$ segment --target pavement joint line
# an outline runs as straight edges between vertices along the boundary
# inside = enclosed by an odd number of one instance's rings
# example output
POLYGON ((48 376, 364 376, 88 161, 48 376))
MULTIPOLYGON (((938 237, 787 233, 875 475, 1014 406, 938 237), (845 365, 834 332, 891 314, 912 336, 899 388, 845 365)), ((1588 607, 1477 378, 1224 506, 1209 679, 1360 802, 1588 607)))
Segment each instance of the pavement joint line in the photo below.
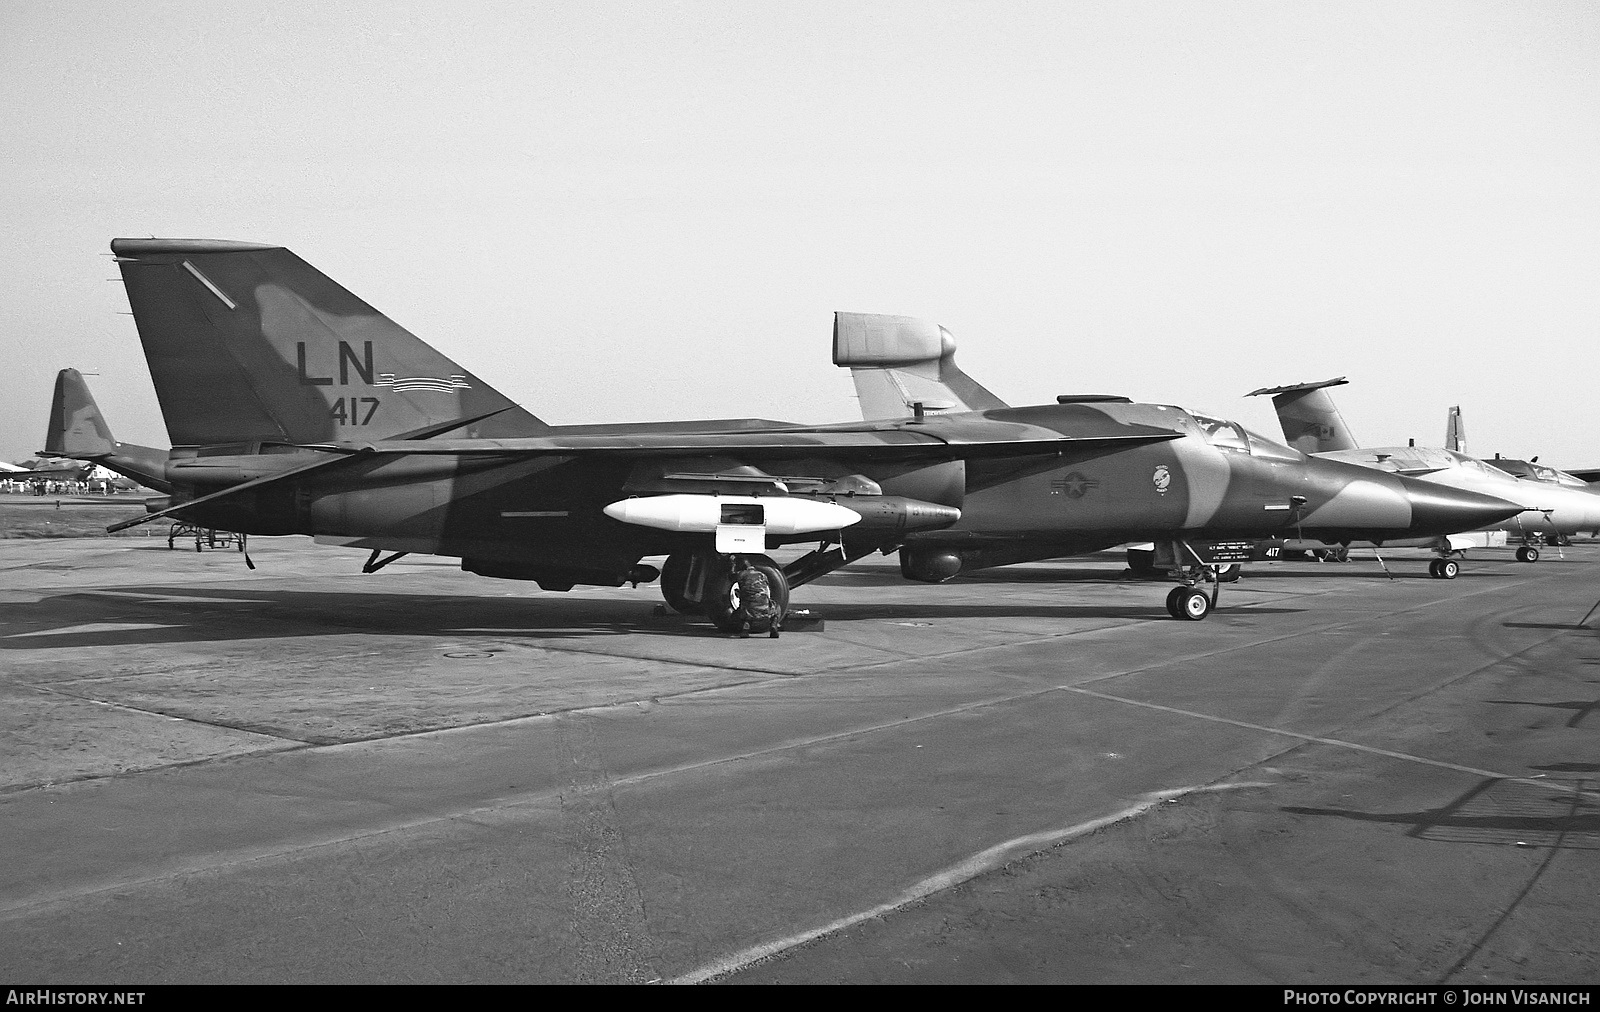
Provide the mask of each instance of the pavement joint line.
POLYGON ((42 781, 0 786, 0 801, 9 800, 12 796, 34 791, 40 791, 97 781, 106 781, 130 777, 140 774, 162 772, 207 764, 216 761, 245 759, 279 755, 316 747, 294 743, 284 740, 285 744, 275 747, 271 746, 213 756, 205 756, 142 767, 133 767, 109 773, 95 773, 64 777, 58 780, 42 781))
POLYGON ((847 929, 865 921, 884 916, 962 884, 1023 857, 1049 849, 1141 815, 1159 805, 1195 793, 1271 787, 1275 784, 1264 782, 1235 782, 1185 787, 1145 793, 1135 804, 1113 813, 1065 827, 1028 834, 994 845, 918 882, 886 902, 777 940, 755 945, 720 958, 687 973, 662 981, 667 984, 697 984, 723 977, 775 957, 787 951, 847 929))
MULTIPOLYGON (((79 685, 155 676, 180 676, 194 674, 215 673, 216 662, 193 662, 195 663, 108 672, 103 674, 80 675, 48 682, 29 681, 25 678, 16 681, 11 684, 36 686, 43 685, 79 685)), ((358 658, 376 656, 374 651, 346 651, 319 655, 314 659, 317 665, 323 667, 358 658)))
MULTIPOLYGON (((332 741, 315 741, 294 738, 240 725, 220 724, 135 708, 58 691, 33 683, 18 683, 42 692, 55 692, 69 697, 173 720, 180 720, 263 735, 294 744, 281 748, 270 748, 198 758, 108 773, 89 774, 52 781, 0 786, 0 796, 100 780, 111 780, 134 775, 246 758, 282 755, 290 751, 335 750, 378 742, 401 741, 549 719, 563 715, 605 711, 627 706, 635 706, 646 700, 637 698, 607 703, 561 708, 394 734, 377 734, 332 741)), ((653 701, 715 690, 782 682, 782 678, 766 678, 715 686, 705 686, 674 693, 661 693, 646 698, 653 701)))
POLYGON ((289 735, 262 730, 250 726, 213 721, 163 712, 64 691, 50 686, 37 683, 19 683, 40 692, 61 696, 110 708, 171 721, 178 721, 255 734, 308 746, 324 745, 333 743, 296 738, 289 735))
POLYGON ((1525 777, 1433 759, 1345 740, 1303 733, 1210 714, 1112 695, 1074 686, 1064 685, 1060 689, 1106 700, 1295 739, 1305 742, 1326 745, 1488 778, 1539 787, 1563 794, 1587 795, 1598 793, 1549 779, 1525 777))

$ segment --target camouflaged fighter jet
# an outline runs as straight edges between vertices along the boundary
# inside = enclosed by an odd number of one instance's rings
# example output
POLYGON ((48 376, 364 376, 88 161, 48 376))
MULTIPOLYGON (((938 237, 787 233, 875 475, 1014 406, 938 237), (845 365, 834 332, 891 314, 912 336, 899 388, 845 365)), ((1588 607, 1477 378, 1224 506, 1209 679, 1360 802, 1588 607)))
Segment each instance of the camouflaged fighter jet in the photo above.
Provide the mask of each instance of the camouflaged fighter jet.
POLYGON ((904 577, 937 582, 971 569, 1092 552, 1125 543, 1152 542, 1145 551, 1130 551, 1130 565, 1175 573, 1183 584, 1169 596, 1168 609, 1180 617, 1198 617, 1194 587, 1201 579, 1213 583, 1212 605, 1221 572, 1231 564, 1267 557, 1287 539, 1326 544, 1346 543, 1353 530, 1407 522, 1416 537, 1425 525, 1438 536, 1462 529, 1472 516, 1504 518, 1516 510, 1512 503, 1443 492, 1398 475, 1398 484, 1377 483, 1344 464, 1333 467, 1229 421, 1167 405, 1136 404, 1124 397, 1097 394, 1060 396, 1056 406, 1011 408, 955 365, 956 340, 944 327, 912 317, 838 312, 835 317, 833 361, 851 370, 864 417, 929 419, 975 411, 992 418, 1059 416, 1164 426, 1183 434, 1180 440, 1103 456, 1079 466, 1038 466, 1026 460, 970 462, 961 522, 945 529, 909 533, 899 553, 904 577), (1179 516, 1154 512, 1166 496, 1182 496, 1186 507, 1179 516), (1020 531, 1010 518, 1037 509, 1045 514, 1020 531))
MULTIPOLYGON (((1408 445, 1373 448, 1359 448, 1327 390, 1348 381, 1342 377, 1325 381, 1257 389, 1247 396, 1272 396, 1286 441, 1318 459, 1343 461, 1387 473, 1413 477, 1437 486, 1474 491, 1523 505, 1511 516, 1457 533, 1422 539, 1365 539, 1381 545, 1402 545, 1432 548, 1439 557, 1430 563, 1430 576, 1451 580, 1460 572, 1457 558, 1473 547, 1487 547, 1508 538, 1521 542, 1516 558, 1524 562, 1537 562, 1540 544, 1585 530, 1600 533, 1600 497, 1582 489, 1555 483, 1523 481, 1479 459, 1455 450, 1408 445)), ((1459 412, 1447 422, 1447 438, 1461 445, 1462 433, 1459 412)))
POLYGON ((530 580, 549 590, 662 580, 663 597, 679 611, 704 613, 725 630, 739 623, 731 560, 742 555, 767 573, 775 604, 786 609, 790 590, 870 552, 908 548, 908 570, 936 580, 979 558, 987 564, 1063 554, 1140 537, 1165 539, 1189 579, 1168 600, 1174 616, 1202 618, 1215 600, 1193 587, 1206 564, 1188 534, 1244 538, 1297 528, 1333 537, 1418 535, 1482 524, 1515 508, 1497 500, 1318 461, 1233 431, 1210 434, 1186 412, 1154 405, 1068 403, 817 426, 754 419, 605 426, 549 426, 280 246, 207 240, 119 239, 112 242, 173 445, 162 469, 172 506, 113 529, 166 516, 209 527, 261 535, 301 534, 371 552, 362 570, 373 572, 411 551, 459 557, 464 570, 486 576, 530 580), (816 547, 782 567, 761 552, 790 544, 816 547), (665 555, 661 571, 640 560, 665 555))

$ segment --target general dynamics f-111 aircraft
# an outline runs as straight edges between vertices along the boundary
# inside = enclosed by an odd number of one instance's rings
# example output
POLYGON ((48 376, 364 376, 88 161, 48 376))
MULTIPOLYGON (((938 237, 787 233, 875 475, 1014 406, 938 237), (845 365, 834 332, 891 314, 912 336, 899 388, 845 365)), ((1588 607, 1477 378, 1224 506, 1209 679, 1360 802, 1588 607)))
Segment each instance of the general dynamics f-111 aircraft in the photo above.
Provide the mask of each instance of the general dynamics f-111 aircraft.
MULTIPOLYGON (((1501 531, 1522 542, 1516 553, 1519 560, 1532 563, 1539 558, 1538 546, 1547 538, 1560 538, 1585 530, 1600 532, 1600 498, 1584 489, 1553 483, 1521 481, 1477 458, 1452 450, 1411 445, 1360 449, 1332 401, 1327 389, 1348 382, 1343 377, 1326 381, 1258 389, 1248 396, 1271 395, 1286 441, 1319 459, 1342 461, 1390 473, 1416 477, 1428 483, 1491 495, 1525 506, 1514 515, 1472 530, 1501 531)), ((1454 578, 1459 568, 1452 556, 1484 544, 1469 537, 1446 537, 1410 544, 1433 548, 1439 557, 1430 564, 1430 574, 1438 578, 1454 578)), ((1447 439, 1461 440, 1460 416, 1454 413, 1447 424, 1447 439)), ((1398 539, 1381 539, 1392 545, 1398 539)))
POLYGON ((262 535, 303 534, 369 551, 368 573, 411 551, 460 557, 463 569, 485 576, 533 580, 546 590, 662 579, 664 598, 679 611, 703 612, 725 630, 738 624, 731 558, 742 555, 767 572, 775 602, 785 608, 789 590, 870 552, 913 547, 911 565, 933 576, 971 556, 1016 561, 1143 537, 1167 539, 1191 577, 1168 598, 1174 616, 1201 619, 1214 601, 1192 586, 1204 560, 1185 539, 1189 531, 1248 538, 1288 529, 1332 537, 1419 535, 1474 526, 1514 511, 1509 503, 1304 457, 1294 451, 1204 431, 1186 412, 1154 405, 1059 404, 813 427, 754 420, 559 427, 547 425, 280 246, 212 240, 119 239, 112 242, 174 448, 163 466, 173 506, 119 527, 167 515, 209 527, 262 535), (772 547, 811 544, 816 548, 781 568, 761 553, 772 547), (920 532, 947 532, 931 551, 911 542, 920 532), (661 572, 640 561, 665 555, 661 572))

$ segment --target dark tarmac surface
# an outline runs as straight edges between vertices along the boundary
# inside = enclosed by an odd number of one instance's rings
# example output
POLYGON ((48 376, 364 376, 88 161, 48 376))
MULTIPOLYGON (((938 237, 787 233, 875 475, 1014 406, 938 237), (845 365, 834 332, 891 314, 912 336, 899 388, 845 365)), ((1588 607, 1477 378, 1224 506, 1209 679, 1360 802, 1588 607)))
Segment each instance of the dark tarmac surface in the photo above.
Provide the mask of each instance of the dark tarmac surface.
POLYGON ((1393 552, 1391 581, 1371 562, 1252 565, 1204 623, 1172 621, 1162 605, 1167 585, 1127 579, 1116 555, 999 570, 936 587, 903 583, 893 559, 858 565, 795 593, 827 618, 824 631, 733 641, 680 618, 652 618, 656 589, 580 589, 566 595, 461 574, 449 559, 407 558, 370 577, 357 573, 364 554, 285 538, 253 541, 254 573, 234 551, 168 551, 161 540, 0 541, 0 975, 32 983, 415 982, 1588 982, 1600 981, 1600 631, 1575 626, 1600 596, 1600 545, 1582 545, 1525 566, 1504 549, 1473 552, 1458 581, 1428 580, 1423 553, 1393 552))

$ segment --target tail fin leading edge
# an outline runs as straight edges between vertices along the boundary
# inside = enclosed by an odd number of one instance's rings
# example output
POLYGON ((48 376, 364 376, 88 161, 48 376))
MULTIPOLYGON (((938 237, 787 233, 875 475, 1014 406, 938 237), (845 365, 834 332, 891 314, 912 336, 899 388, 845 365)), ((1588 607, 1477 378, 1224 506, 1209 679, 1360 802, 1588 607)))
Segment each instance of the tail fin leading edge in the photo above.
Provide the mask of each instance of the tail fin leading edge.
POLYGON ((547 425, 283 247, 249 243, 185 239, 117 239, 112 242, 173 446, 270 441, 304 443, 357 439, 410 438, 410 434, 447 432, 464 437, 508 437, 543 433, 547 425))
POLYGON ((850 368, 864 419, 911 417, 917 403, 927 412, 973 411, 1007 407, 1006 403, 962 372, 955 364, 955 341, 949 331, 939 325, 913 317, 840 312, 835 314, 833 360, 836 365, 850 368))

